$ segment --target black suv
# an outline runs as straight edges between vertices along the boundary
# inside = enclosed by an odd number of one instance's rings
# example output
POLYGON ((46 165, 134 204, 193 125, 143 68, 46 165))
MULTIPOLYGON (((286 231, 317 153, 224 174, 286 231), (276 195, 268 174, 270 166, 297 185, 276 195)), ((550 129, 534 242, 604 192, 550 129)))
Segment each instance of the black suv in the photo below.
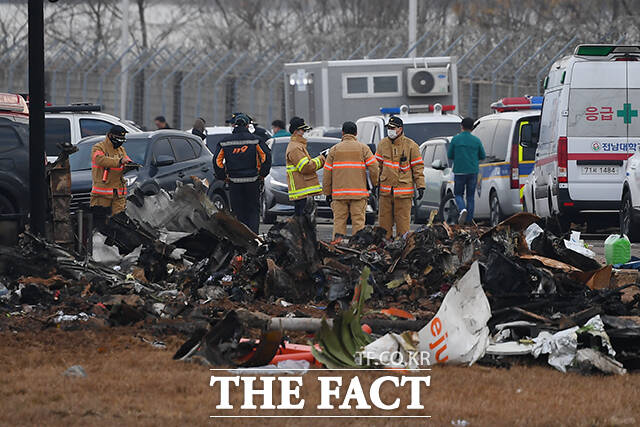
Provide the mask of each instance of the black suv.
MULTIPOLYGON (((228 198, 224 188, 224 182, 215 179, 213 171, 213 156, 200 138, 192 134, 177 130, 159 130, 151 132, 131 133, 127 135, 124 147, 133 162, 142 165, 140 169, 127 172, 125 176, 129 194, 139 188, 145 194, 156 194, 161 188, 170 191, 175 190, 177 181, 188 183, 192 182, 191 175, 209 181, 209 196, 218 209, 229 208, 228 198)), ((105 136, 92 136, 82 139, 77 145, 78 151, 70 156, 72 190, 71 210, 88 209, 92 184, 91 173, 91 148, 97 143, 104 140, 105 136)))
POLYGON ((29 135, 28 118, 27 114, 0 111, 0 217, 4 218, 8 216, 25 215, 29 208, 29 152, 28 143, 29 135))

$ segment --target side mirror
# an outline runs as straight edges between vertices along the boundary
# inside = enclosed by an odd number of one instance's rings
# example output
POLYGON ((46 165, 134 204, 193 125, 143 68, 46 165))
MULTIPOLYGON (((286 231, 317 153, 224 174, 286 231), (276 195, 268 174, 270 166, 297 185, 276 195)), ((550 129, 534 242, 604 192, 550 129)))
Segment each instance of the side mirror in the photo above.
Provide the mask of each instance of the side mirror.
POLYGON ((433 169, 440 170, 444 170, 445 168, 445 164, 444 166, 441 160, 442 159, 436 159, 432 162, 431 166, 433 169))
POLYGON ((166 166, 171 165, 175 163, 175 161, 174 157, 167 155, 160 155, 154 160, 153 165, 157 167, 166 166))
POLYGON ((533 128, 531 124, 523 124, 520 129, 519 142, 520 145, 525 148, 534 148, 538 145, 533 141, 533 128))

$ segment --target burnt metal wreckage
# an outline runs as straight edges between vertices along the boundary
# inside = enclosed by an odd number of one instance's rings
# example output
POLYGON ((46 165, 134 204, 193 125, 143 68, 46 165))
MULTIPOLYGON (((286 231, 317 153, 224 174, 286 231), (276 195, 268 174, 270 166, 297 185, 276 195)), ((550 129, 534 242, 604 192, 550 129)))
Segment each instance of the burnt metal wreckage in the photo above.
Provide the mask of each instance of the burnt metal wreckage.
MULTIPOLYGON (((596 370, 619 373, 640 367, 640 290, 637 270, 619 270, 604 265, 538 225, 538 217, 521 212, 492 228, 431 223, 396 240, 386 240, 384 229, 369 226, 337 244, 317 240, 314 223, 307 217, 297 217, 275 224, 266 234, 257 236, 227 212, 217 210, 207 197, 207 183, 194 179, 193 184, 178 185, 176 191, 145 195, 136 191, 130 196, 126 211, 97 226, 90 238, 94 254, 76 252, 67 235, 73 226, 60 220, 63 238, 45 239, 24 231, 15 247, 0 246, 0 311, 6 313, 3 323, 27 316, 43 328, 58 325, 65 329, 137 324, 158 334, 175 332, 190 337, 173 358, 223 366, 262 366, 280 357, 293 356, 326 366, 387 366, 383 361, 356 357, 364 349, 378 349, 383 345, 399 345, 405 353, 420 350, 425 331, 434 330, 435 319, 447 328, 446 316, 467 316, 458 320, 474 343, 458 342, 449 332, 447 350, 469 347, 458 356, 449 352, 445 361, 470 364, 475 362, 506 366, 515 358, 545 356, 556 369, 596 370), (295 331, 315 332, 314 345, 299 350, 284 334, 295 331), (452 307, 462 298, 470 298, 466 307, 452 307)), ((438 352, 432 362, 442 361, 444 353, 438 352)))

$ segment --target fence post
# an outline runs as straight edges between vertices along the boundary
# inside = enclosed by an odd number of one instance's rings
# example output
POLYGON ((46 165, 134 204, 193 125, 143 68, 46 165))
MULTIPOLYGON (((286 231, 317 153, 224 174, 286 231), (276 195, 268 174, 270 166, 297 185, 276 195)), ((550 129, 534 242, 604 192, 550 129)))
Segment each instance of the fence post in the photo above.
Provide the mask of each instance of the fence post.
POLYGON ((250 83, 251 103, 251 114, 255 114, 255 99, 256 95, 255 88, 255 84, 275 65, 283 55, 285 53, 281 52, 281 53, 277 55, 275 59, 264 68, 260 72, 250 83))
POLYGON ((455 39, 443 52, 441 56, 447 56, 452 49, 461 41, 465 34, 464 31, 460 36, 455 39))
POLYGON ((218 122, 218 103, 217 97, 218 85, 222 80, 225 77, 246 57, 247 53, 245 51, 240 57, 236 58, 233 62, 218 78, 214 83, 214 89, 213 94, 214 100, 213 107, 213 112, 214 124, 218 122))
MULTIPOLYGON (((273 84, 280 79, 281 79, 285 72, 284 69, 284 64, 283 69, 268 83, 269 93, 268 118, 268 123, 271 123, 273 120, 273 84)), ((291 62, 294 63, 303 55, 304 51, 302 51, 292 59, 291 62)))
POLYGON ((545 49, 548 44, 556 38, 556 35, 552 36, 541 46, 518 68, 514 74, 514 86, 513 84, 514 96, 517 95, 519 79, 520 74, 537 55, 545 49))
POLYGON ((466 52, 459 58, 458 59, 456 63, 457 66, 461 65, 480 44, 481 43, 486 39, 486 34, 485 34, 466 52))
MULTIPOLYGON (((146 69, 151 62, 155 60, 155 58, 159 55, 164 51, 164 47, 161 47, 154 53, 147 58, 142 64, 132 75, 128 77, 133 84, 132 86, 134 90, 130 90, 135 96, 135 80, 136 76, 141 72, 146 69)), ((131 96, 128 103, 126 110, 122 112, 122 119, 126 119, 127 113, 133 114, 133 96, 131 96)))
POLYGON ((348 60, 352 59, 364 46, 364 42, 362 43, 361 43, 359 47, 352 52, 347 59, 348 60))
POLYGON ((193 52, 194 48, 191 48, 184 56, 182 60, 180 60, 173 70, 162 80, 161 94, 162 104, 162 115, 166 117, 166 111, 165 92, 167 83, 171 77, 177 73, 180 69, 189 59, 189 55, 193 52))
POLYGON ((99 84, 99 91, 98 104, 102 104, 103 98, 103 89, 104 79, 113 69, 124 57, 127 54, 135 47, 135 43, 133 43, 100 75, 99 84))
POLYGON ((443 40, 444 36, 443 34, 439 39, 438 39, 429 47, 423 52, 422 57, 425 57, 443 40))
POLYGON ((390 50, 384 58, 390 58, 393 53, 402 46, 402 42, 400 42, 390 50))
POLYGON ((161 72, 163 68, 173 60, 182 51, 178 48, 175 52, 168 57, 148 78, 145 78, 144 85, 144 91, 143 100, 144 104, 143 107, 145 119, 144 118, 143 122, 149 123, 150 121, 149 98, 148 95, 150 82, 161 72))
POLYGON ((364 57, 366 59, 372 58, 371 57, 372 54, 380 47, 382 42, 378 42, 364 57))
POLYGON ((406 58, 412 51, 416 49, 419 44, 431 33, 431 31, 427 31, 403 54, 404 55, 402 56, 406 58))
POLYGON ((227 57, 231 55, 232 51, 230 49, 226 54, 215 63, 203 76, 198 79, 197 86, 196 114, 199 118, 201 116, 200 112, 201 94, 202 93, 201 89, 201 85, 203 81, 225 61, 227 57))
POLYGON ((536 75, 537 87, 537 93, 541 96, 541 86, 540 81, 541 83, 542 76, 554 62, 562 56, 564 51, 570 47, 576 40, 579 37, 576 35, 566 44, 561 48, 558 52, 547 64, 542 67, 536 75))
POLYGON ((510 38, 510 35, 506 35, 499 43, 490 50, 490 52, 485 55, 470 71, 469 76, 469 87, 470 91, 469 98, 469 105, 468 114, 470 117, 472 113, 473 103, 473 79, 476 71, 498 48, 502 46, 506 40, 510 38))
POLYGON ((120 102, 120 98, 121 92, 119 89, 121 86, 120 82, 123 75, 128 72, 131 68, 135 67, 143 61, 142 59, 149 50, 150 49, 143 49, 138 56, 135 57, 133 61, 122 68, 114 80, 114 107, 115 115, 118 116, 122 115, 125 113, 120 111, 121 105, 123 103, 126 107, 126 103, 120 102))
POLYGON ((56 101, 57 87, 57 74, 58 70, 56 66, 58 59, 66 50, 68 46, 65 45, 56 53, 52 59, 52 63, 51 68, 53 72, 51 83, 51 97, 50 101, 53 105, 56 101))
POLYGON ((494 101, 496 100, 496 82, 498 73, 511 59, 514 55, 518 52, 528 43, 532 36, 530 35, 498 65, 491 73, 491 100, 494 101))

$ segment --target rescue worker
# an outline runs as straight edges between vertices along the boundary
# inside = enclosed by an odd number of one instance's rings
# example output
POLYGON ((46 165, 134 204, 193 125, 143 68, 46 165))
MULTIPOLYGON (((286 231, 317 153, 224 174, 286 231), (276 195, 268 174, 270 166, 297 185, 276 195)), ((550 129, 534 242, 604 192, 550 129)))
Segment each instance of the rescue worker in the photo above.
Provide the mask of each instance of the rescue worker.
POLYGON ((294 201, 295 211, 295 216, 304 216, 305 210, 309 211, 313 208, 313 196, 322 192, 317 175, 317 171, 323 167, 325 159, 322 154, 312 159, 307 150, 307 141, 303 136, 305 132, 311 129, 301 117, 293 117, 290 122, 289 131, 292 135, 286 151, 286 164, 289 200, 294 201), (312 202, 307 206, 309 197, 311 197, 312 202))
POLYGON ((387 231, 387 238, 393 238, 393 227, 395 223, 397 236, 401 236, 410 230, 410 219, 414 194, 417 189, 418 199, 422 199, 425 190, 424 163, 419 151, 419 147, 414 141, 403 134, 403 121, 398 116, 391 116, 386 126, 389 135, 380 141, 376 152, 376 156, 381 168, 379 183, 379 225, 387 231))
POLYGON ((331 205, 334 221, 333 234, 335 240, 346 236, 347 220, 351 215, 352 227, 352 236, 365 227, 366 213, 366 208, 369 195, 367 180, 367 169, 371 178, 373 188, 377 185, 377 181, 379 174, 379 167, 375 157, 368 146, 356 140, 357 128, 355 123, 348 121, 342 124, 342 141, 330 148, 325 162, 323 176, 323 191, 331 205))
POLYGON ((256 234, 259 232, 260 212, 260 192, 262 181, 269 173, 271 166, 271 152, 264 142, 257 136, 249 132, 248 127, 251 119, 243 113, 236 113, 233 119, 233 133, 221 139, 214 155, 214 168, 217 178, 226 180, 229 184, 231 210, 237 218, 256 234))
MULTIPOLYGON (((124 172, 124 165, 131 162, 123 146, 127 131, 121 126, 115 124, 110 130, 105 139, 93 146, 91 153, 92 165, 92 186, 90 204, 96 216, 101 217, 113 216, 125 209, 127 189, 123 176, 124 172)), ((97 220, 97 224, 101 221, 97 220)))

